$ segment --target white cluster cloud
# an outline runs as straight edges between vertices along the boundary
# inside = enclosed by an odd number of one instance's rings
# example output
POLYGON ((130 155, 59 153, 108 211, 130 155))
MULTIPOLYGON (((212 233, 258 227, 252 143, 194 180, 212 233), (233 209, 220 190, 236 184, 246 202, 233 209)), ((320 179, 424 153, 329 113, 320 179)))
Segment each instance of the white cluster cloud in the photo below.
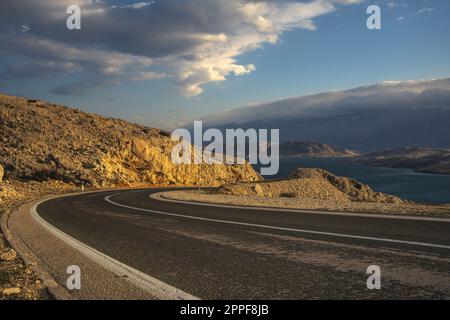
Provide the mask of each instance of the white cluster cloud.
POLYGON ((101 0, 16 0, 3 2, 0 14, 0 53, 12 55, 16 58, 15 65, 3 70, 3 75, 20 77, 65 73, 79 74, 81 80, 53 89, 55 93, 67 94, 107 83, 117 83, 129 80, 135 81, 168 78, 181 87, 185 95, 192 96, 202 94, 204 84, 226 80, 229 75, 241 76, 253 72, 256 67, 252 64, 245 65, 238 62, 238 57, 246 52, 261 48, 264 43, 276 44, 283 32, 299 28, 315 30, 314 18, 335 11, 337 5, 349 5, 361 2, 361 0, 311 0, 305 1, 283 0, 173 0, 147 1, 121 5, 111 5, 101 0), (75 4, 82 8, 82 30, 70 31, 66 28, 66 7, 75 4), (39 73, 33 72, 33 64, 39 73))

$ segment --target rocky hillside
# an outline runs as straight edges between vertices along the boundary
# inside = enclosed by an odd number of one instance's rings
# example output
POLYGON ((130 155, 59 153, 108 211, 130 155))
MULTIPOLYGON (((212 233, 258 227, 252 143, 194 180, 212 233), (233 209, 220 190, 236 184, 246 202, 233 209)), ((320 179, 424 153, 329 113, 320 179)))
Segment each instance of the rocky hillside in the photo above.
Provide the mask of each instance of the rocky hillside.
POLYGON ((166 132, 116 119, 108 118, 41 101, 3 95, 0 95, 0 164, 5 170, 3 179, 41 181, 56 180, 79 185, 83 183, 91 187, 126 186, 145 184, 164 185, 217 185, 242 181, 259 181, 260 177, 249 164, 228 166, 218 164, 210 165, 174 165, 169 157, 174 143, 166 132))
POLYGON ((399 203, 403 203, 404 201, 394 196, 388 195, 373 191, 370 187, 350 178, 336 176, 331 173, 321 169, 298 168, 291 174, 289 179, 273 181, 268 181, 256 183, 245 183, 226 185, 218 189, 218 193, 222 194, 248 196, 271 197, 282 197, 293 198, 334 201, 338 203, 345 202, 399 203))
POLYGON ((291 157, 353 157, 358 155, 358 152, 325 144, 314 142, 293 141, 289 141, 280 144, 280 156, 291 157))
POLYGON ((441 174, 450 174, 450 150, 448 149, 411 148, 400 148, 402 149, 397 149, 368 153, 356 159, 355 160, 359 163, 372 166, 378 166, 396 168, 403 168, 412 169, 417 172, 441 174))

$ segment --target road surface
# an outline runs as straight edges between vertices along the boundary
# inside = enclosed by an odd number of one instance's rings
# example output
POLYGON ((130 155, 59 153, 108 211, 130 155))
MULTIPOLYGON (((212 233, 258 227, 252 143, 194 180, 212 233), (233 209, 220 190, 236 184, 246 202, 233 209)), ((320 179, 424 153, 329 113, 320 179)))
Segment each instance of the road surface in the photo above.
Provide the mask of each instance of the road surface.
MULTIPOLYGON (((89 247, 164 284, 200 299, 374 299, 399 298, 450 299, 450 222, 406 219, 377 218, 362 216, 273 211, 266 209, 255 210, 168 202, 150 198, 148 194, 162 191, 149 189, 90 193, 53 199, 37 205, 37 214, 50 225, 89 247), (381 290, 367 289, 367 268, 373 264, 381 268, 381 290)), ((70 256, 64 258, 66 266, 71 264, 70 256)), ((111 297, 105 288, 105 298, 111 297)))

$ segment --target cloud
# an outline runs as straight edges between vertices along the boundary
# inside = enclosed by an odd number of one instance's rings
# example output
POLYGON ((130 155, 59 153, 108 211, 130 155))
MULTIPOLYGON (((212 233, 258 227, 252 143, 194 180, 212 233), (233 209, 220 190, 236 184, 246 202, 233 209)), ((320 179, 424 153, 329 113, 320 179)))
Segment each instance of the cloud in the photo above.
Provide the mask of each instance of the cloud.
MULTIPOLYGON (((256 70, 256 65, 239 63, 238 58, 244 53, 261 48, 265 43, 276 44, 283 33, 295 29, 315 30, 317 26, 314 22, 315 18, 335 11, 339 5, 352 5, 363 0, 258 1, 238 0, 179 0, 147 1, 113 6, 102 0, 16 0, 3 2, 0 14, 0 40, 2 44, 1 53, 15 56, 17 69, 8 68, 3 72, 11 77, 15 75, 25 76, 25 68, 40 70, 43 75, 51 73, 80 73, 99 84, 127 81, 140 81, 153 79, 168 78, 188 96, 201 94, 206 83, 225 81, 230 75, 243 76, 256 70), (66 27, 66 8, 70 5, 79 5, 82 11, 82 30, 69 31, 66 27), (25 33, 22 26, 27 26, 25 33)), ((84 88, 89 89, 90 85, 83 85, 79 82, 64 84, 64 89, 73 85, 76 93, 84 88)), ((53 92, 70 92, 71 90, 60 90, 56 88, 53 92)))
MULTIPOLYGON (((434 11, 436 9, 434 8, 424 8, 417 11, 410 13, 409 12, 409 16, 416 16, 430 13, 434 11)), ((402 21, 406 19, 406 17, 404 16, 401 16, 397 17, 398 22, 399 21, 402 21)), ((390 7, 391 8, 393 8, 397 6, 400 6, 400 3, 398 3, 395 5, 390 7)), ((405 4, 402 6, 407 7, 407 5, 405 4)), ((387 6, 389 7, 389 5, 387 6)))
MULTIPOLYGON (((450 138, 450 78, 415 81, 390 81, 343 91, 326 92, 321 94, 285 99, 239 108, 204 119, 203 124, 204 128, 213 127, 222 130, 234 128, 252 129, 280 129, 280 141, 316 141, 362 151, 370 151, 411 146, 433 148, 450 148, 450 138)), ((187 123, 186 127, 191 128, 193 123, 187 123)))
POLYGON ((3 51, 14 52, 34 61, 28 64, 31 72, 34 67, 39 68, 47 64, 52 72, 55 70, 55 65, 60 65, 69 64, 73 66, 72 70, 86 71, 102 77, 119 77, 133 73, 128 71, 136 71, 144 69, 152 65, 152 59, 133 55, 93 48, 80 48, 51 40, 39 38, 29 33, 22 35, 0 34, 0 41, 3 51))
POLYGON ((69 84, 63 84, 56 87, 50 90, 51 93, 59 95, 74 95, 81 94, 87 91, 100 87, 106 83, 101 80, 97 79, 81 79, 83 80, 76 81, 69 84))
POLYGON ((393 9, 401 7, 405 8, 409 6, 408 5, 407 1, 403 0, 382 0, 381 3, 381 4, 389 9, 393 9))
POLYGON ((433 12, 436 9, 434 8, 425 8, 421 9, 414 13, 414 15, 419 15, 433 12))
POLYGON ((439 106, 448 110, 450 106, 450 78, 438 79, 402 81, 385 81, 377 84, 355 88, 350 90, 329 92, 314 95, 291 98, 241 107, 211 116, 204 119, 205 125, 212 127, 234 123, 238 124, 256 121, 268 121, 274 119, 293 119, 297 118, 330 116, 349 113, 367 108, 381 111, 382 109, 403 108, 410 110, 416 108, 423 108, 439 106))

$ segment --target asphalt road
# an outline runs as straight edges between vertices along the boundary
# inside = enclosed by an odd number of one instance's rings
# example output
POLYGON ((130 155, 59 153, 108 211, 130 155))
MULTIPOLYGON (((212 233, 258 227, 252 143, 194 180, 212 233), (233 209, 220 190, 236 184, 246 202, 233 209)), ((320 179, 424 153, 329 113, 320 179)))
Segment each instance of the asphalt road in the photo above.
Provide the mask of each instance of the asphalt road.
POLYGON ((38 205, 37 212, 44 220, 65 233, 93 248, 119 261, 163 282, 202 299, 376 299, 393 298, 450 299, 450 222, 329 215, 309 213, 275 212, 266 209, 256 210, 202 206, 161 201, 149 198, 149 194, 160 190, 135 190, 92 193, 53 199, 38 205), (367 269, 371 264, 381 267, 381 290, 369 290, 366 285, 367 269))

